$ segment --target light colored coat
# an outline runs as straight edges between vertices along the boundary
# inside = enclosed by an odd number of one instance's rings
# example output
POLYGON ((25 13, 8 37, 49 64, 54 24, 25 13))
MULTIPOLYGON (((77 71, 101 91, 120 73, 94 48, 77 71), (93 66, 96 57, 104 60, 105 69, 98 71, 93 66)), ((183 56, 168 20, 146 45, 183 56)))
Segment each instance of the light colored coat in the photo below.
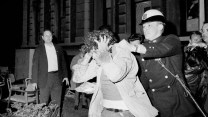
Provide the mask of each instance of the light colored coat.
POLYGON ((95 90, 93 96, 91 100, 89 111, 89 117, 101 117, 101 113, 103 109, 102 102, 103 98, 101 90, 100 79, 101 72, 104 72, 111 81, 114 82, 118 89, 124 102, 128 108, 131 113, 136 117, 155 117, 158 113, 158 111, 152 106, 148 97, 144 89, 137 76, 136 75, 138 71, 138 65, 136 59, 133 54, 132 55, 130 51, 124 49, 117 44, 115 45, 116 53, 113 57, 112 57, 110 62, 106 63, 101 66, 98 66, 95 61, 96 60, 92 60, 89 64, 85 66, 86 65, 77 64, 73 66, 74 71, 73 81, 78 83, 83 82, 85 82, 92 78, 97 77, 97 81, 95 90))

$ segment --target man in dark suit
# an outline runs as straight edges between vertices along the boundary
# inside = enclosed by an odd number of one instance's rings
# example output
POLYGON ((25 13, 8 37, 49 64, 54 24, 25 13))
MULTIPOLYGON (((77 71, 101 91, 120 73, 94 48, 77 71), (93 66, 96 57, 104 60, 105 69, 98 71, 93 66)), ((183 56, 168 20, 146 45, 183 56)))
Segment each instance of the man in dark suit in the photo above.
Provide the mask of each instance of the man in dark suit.
POLYGON ((137 46, 133 46, 126 42, 122 47, 126 46, 129 50, 133 52, 140 53, 139 63, 142 67, 142 74, 146 77, 140 77, 145 79, 149 81, 147 92, 150 99, 152 103, 159 111, 159 117, 193 117, 196 112, 196 109, 180 83, 179 83, 177 75, 183 82, 184 78, 182 67, 182 55, 183 55, 179 38, 175 35, 171 34, 170 35, 162 36, 164 31, 166 21, 164 15, 158 10, 154 9, 150 9, 143 14, 142 19, 142 23, 141 23, 146 41, 142 44, 138 44, 137 46))
POLYGON ((66 63, 64 55, 64 53, 61 47, 52 43, 52 32, 49 30, 45 30, 43 33, 42 40, 43 38, 44 43, 39 45, 36 49, 33 58, 32 77, 32 81, 34 84, 35 88, 37 88, 38 86, 40 93, 40 103, 44 103, 49 104, 49 100, 51 97, 51 102, 59 105, 60 107, 61 100, 62 86, 62 82, 66 81, 66 85, 68 85, 69 84, 66 63))

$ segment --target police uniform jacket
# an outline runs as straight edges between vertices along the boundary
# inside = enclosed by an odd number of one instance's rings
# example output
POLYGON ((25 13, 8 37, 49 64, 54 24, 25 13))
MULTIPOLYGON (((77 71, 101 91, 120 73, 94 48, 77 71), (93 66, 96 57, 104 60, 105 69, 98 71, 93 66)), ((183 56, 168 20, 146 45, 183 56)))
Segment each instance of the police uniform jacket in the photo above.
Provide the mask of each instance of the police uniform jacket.
POLYGON ((146 53, 141 55, 139 59, 139 64, 143 67, 143 71, 141 76, 141 80, 147 81, 148 79, 149 85, 148 94, 154 106, 159 110, 160 114, 161 117, 183 117, 191 114, 194 113, 195 109, 192 103, 187 96, 181 86, 173 75, 178 75, 183 81, 182 62, 182 55, 183 55, 180 41, 178 37, 174 35, 169 35, 167 36, 163 36, 159 37, 152 41, 146 42, 143 44, 146 48, 146 53), (168 72, 169 69, 171 73, 168 72), (144 77, 142 79, 142 76, 146 76, 144 77))

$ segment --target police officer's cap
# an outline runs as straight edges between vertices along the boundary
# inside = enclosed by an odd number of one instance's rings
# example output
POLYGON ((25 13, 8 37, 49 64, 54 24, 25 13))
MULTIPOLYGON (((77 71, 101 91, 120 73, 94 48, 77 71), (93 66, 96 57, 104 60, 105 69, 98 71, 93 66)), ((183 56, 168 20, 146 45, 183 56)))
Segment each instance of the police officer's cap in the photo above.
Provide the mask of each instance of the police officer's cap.
POLYGON ((156 9, 149 9, 151 10, 147 10, 143 15, 142 18, 142 22, 139 24, 141 25, 147 22, 159 21, 163 23, 167 22, 166 21, 166 20, 163 14, 161 14, 163 13, 156 9))

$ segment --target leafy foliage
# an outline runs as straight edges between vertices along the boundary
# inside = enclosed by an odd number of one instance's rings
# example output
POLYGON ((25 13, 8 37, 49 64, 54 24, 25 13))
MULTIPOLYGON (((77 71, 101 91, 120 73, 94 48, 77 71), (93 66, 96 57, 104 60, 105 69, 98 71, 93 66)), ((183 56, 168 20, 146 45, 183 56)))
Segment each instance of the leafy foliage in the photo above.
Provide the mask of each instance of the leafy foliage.
POLYGON ((58 105, 56 104, 52 104, 52 103, 47 106, 46 107, 45 103, 39 104, 34 104, 32 103, 28 105, 17 102, 14 102, 11 106, 11 107, 16 109, 18 110, 12 113, 12 111, 6 115, 1 115, 4 117, 51 117, 55 115, 57 115, 58 107, 58 105))

